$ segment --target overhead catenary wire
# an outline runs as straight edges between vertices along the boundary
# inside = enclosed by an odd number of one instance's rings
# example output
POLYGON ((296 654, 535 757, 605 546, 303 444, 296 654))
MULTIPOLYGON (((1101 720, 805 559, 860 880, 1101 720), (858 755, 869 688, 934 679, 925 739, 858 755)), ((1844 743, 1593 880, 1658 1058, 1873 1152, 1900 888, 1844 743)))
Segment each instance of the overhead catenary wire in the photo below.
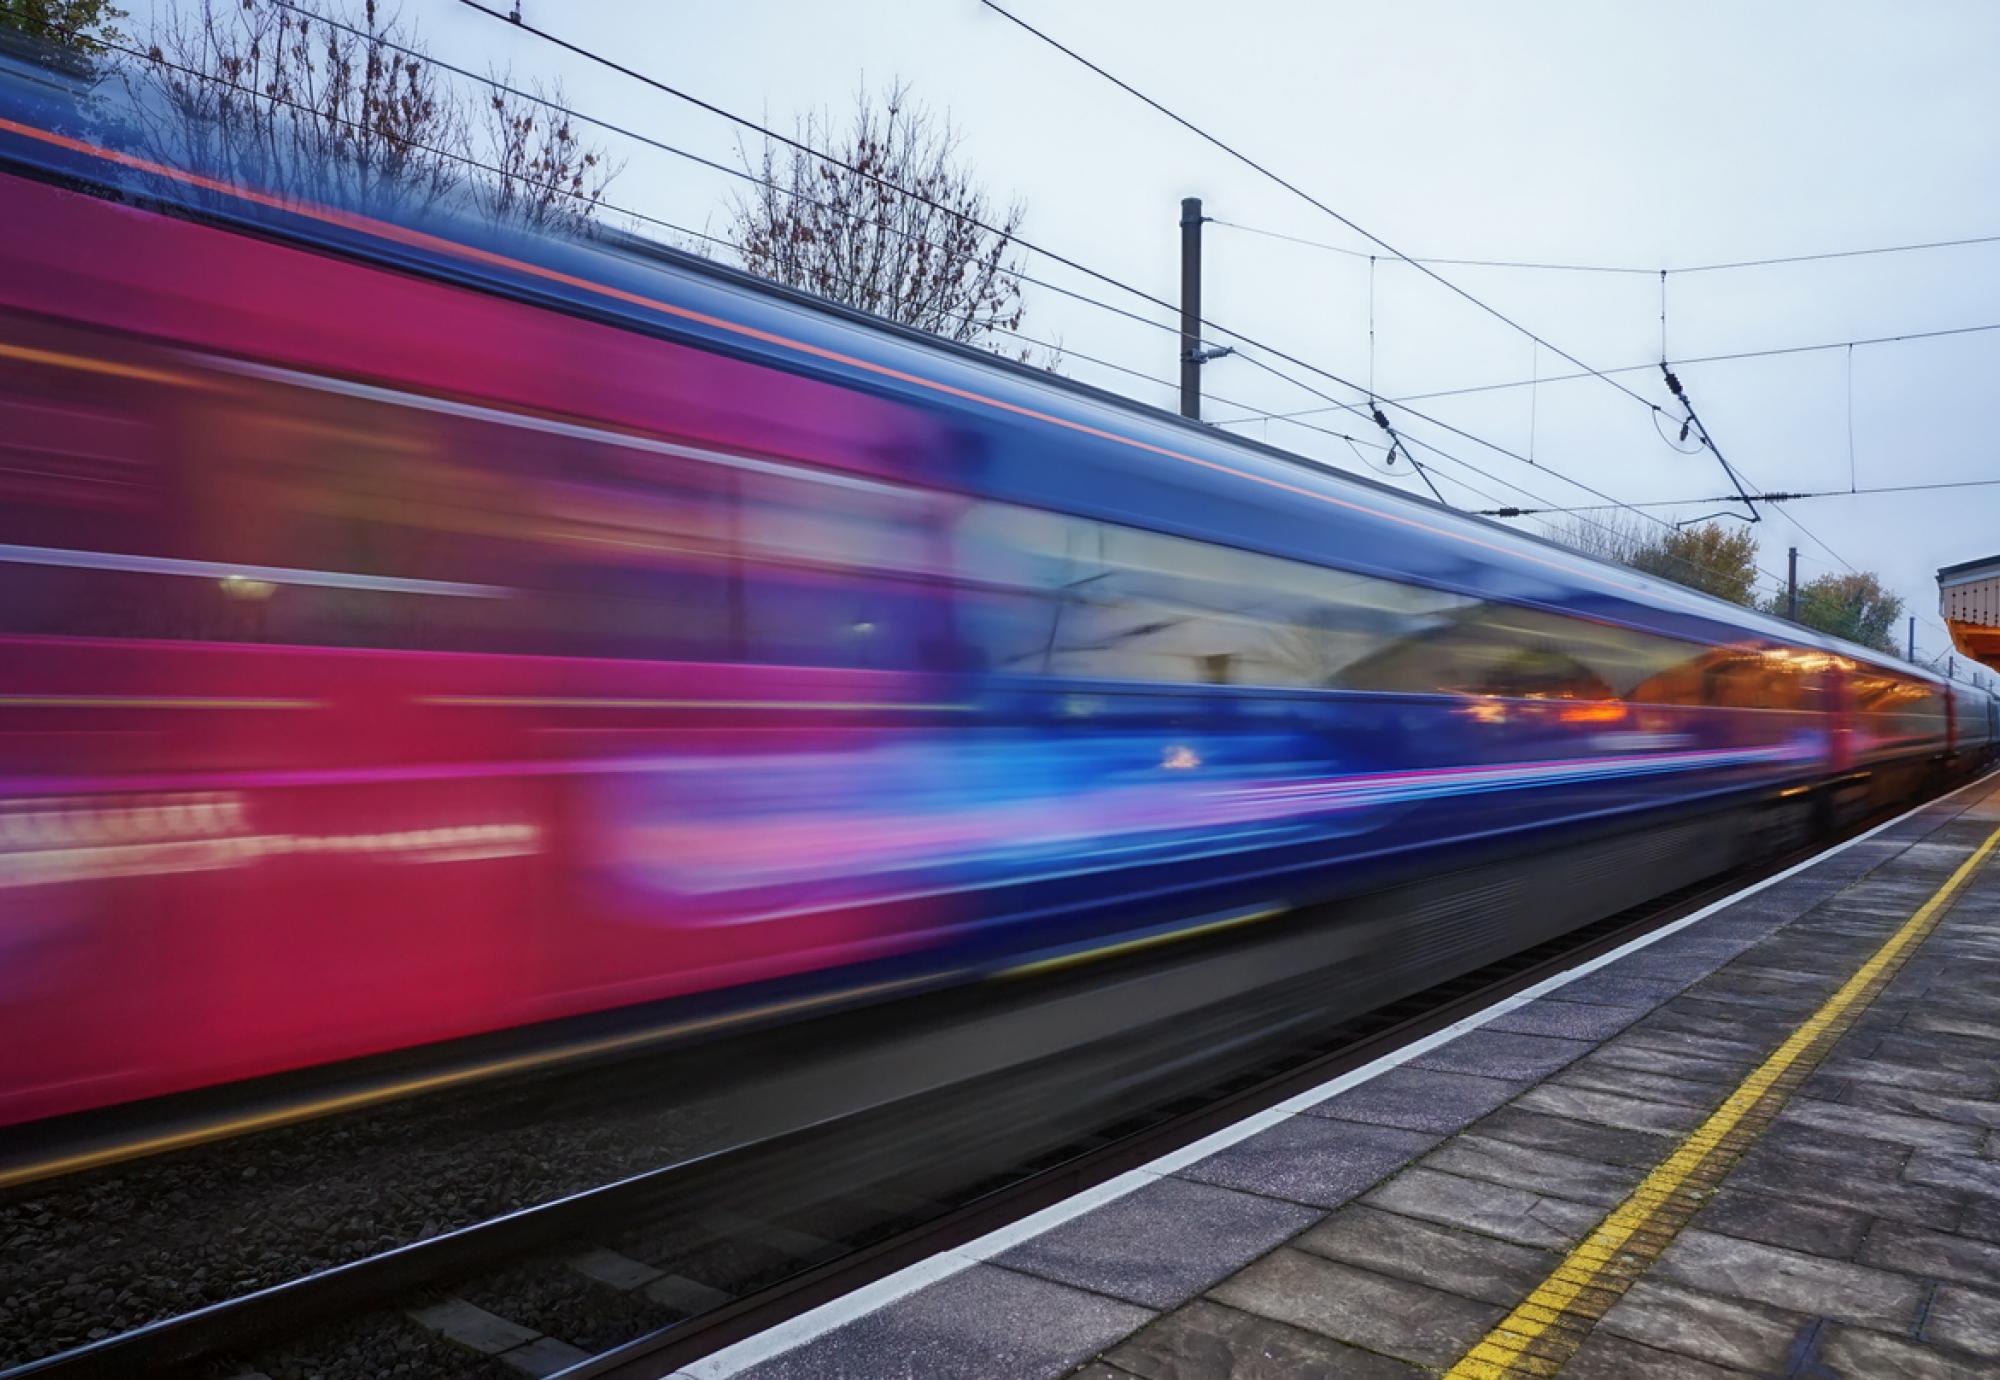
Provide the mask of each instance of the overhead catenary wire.
MULTIPOLYGON (((2000 478, 1886 485, 1813 491, 1774 491, 1751 494, 1757 501, 1775 505, 1818 499, 1992 487, 2000 487, 2000 478)), ((1725 494, 1662 500, 1642 500, 1628 503, 1562 506, 1539 509, 1508 509, 1504 511, 1482 511, 1474 515, 1515 517, 1548 514, 1571 514, 1639 508, 1670 508, 1737 501, 1734 494, 1725 494)))
MULTIPOLYGON (((557 35, 501 13, 476 0, 458 0, 464 6, 596 64, 679 99, 835 167, 843 167, 886 189, 992 233, 1001 234, 999 229, 805 143, 557 35)), ((1289 352, 1204 317, 1200 325, 1365 397, 1367 390, 1355 382, 1289 352)), ((1077 260, 1016 235, 1010 237, 1014 244, 1169 311, 1178 310, 1170 302, 1077 260)), ((1404 404, 1395 403, 1402 411, 1473 443, 1527 464, 1518 452, 1404 404)), ((1275 369, 1271 371, 1328 402, 1332 407, 1367 417, 1363 406, 1342 401, 1275 369)), ((1613 496, 1544 464, 1535 467, 1597 497, 1616 504, 1613 496)), ((1142 323, 1179 335, 1179 327, 1136 316, 1142 323)), ((1542 340, 1543 345, 1586 370, 1582 362, 1542 340)), ((1655 405, 1620 384, 1620 389, 1650 408, 1655 405)))
POLYGON ((1408 255, 1308 191, 1052 36, 1011 12, 996 0, 979 0, 982 5, 1145 104, 1153 110, 1379 247, 1384 252, 1411 265, 1446 289, 1583 370, 1597 376, 1614 389, 1651 410, 1659 405, 1636 391, 1603 374, 1430 267, 1408 255))
MULTIPOLYGON (((2000 234, 1996 234, 1878 246, 1669 267, 1656 267, 1423 255, 1411 256, 1403 261, 1413 265, 1461 266, 1536 271, 1594 273, 1641 276, 1660 274, 1697 274, 2000 243, 2000 234)), ((1353 258, 1368 257, 1370 252, 1214 216, 1214 223, 1242 232, 1310 247, 1353 258)))
MULTIPOLYGON (((1799 345, 1773 347, 1678 358, 1673 363, 1683 368, 1691 365, 1735 362, 1869 346, 1890 345, 2000 331, 2000 322, 1996 322, 1799 345)), ((1401 406, 1411 403, 1588 379, 1594 375, 1580 372, 1427 391, 1382 400, 1387 404, 1401 406)), ((1649 372, 1658 368, 1658 360, 1604 369, 1605 373, 1649 372)), ((1231 425, 1238 421, 1276 420, 1277 415, 1259 413, 1244 417, 1217 419, 1216 425, 1231 425)), ((1306 409, 1284 416, 1312 416, 1326 409, 1306 409)))

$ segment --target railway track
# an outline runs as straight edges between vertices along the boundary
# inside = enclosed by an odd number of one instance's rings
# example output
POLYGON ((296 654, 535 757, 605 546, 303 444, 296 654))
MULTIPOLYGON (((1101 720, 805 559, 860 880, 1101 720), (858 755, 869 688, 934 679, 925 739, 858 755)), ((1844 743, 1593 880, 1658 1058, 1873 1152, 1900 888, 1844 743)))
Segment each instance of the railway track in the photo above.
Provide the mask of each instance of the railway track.
MULTIPOLYGON (((657 1376, 933 1253, 956 1246, 1360 1065, 1813 855, 1819 842, 1709 879, 1339 1024, 1314 1023, 1304 987, 1278 999, 1101 1042, 1083 1059, 1056 1052, 967 1081, 900 1092, 769 1135, 761 1135, 140 1326, 0 1372, 0 1380, 250 1371, 318 1334, 337 1353, 356 1327, 408 1328, 410 1318, 443 1340, 429 1373, 454 1373, 449 1361, 566 1376, 657 1376), (592 1300, 610 1324, 575 1318, 592 1300), (552 1321, 553 1300, 569 1300, 570 1321, 552 1321)), ((1116 968, 1090 981, 1118 984, 1116 968)))

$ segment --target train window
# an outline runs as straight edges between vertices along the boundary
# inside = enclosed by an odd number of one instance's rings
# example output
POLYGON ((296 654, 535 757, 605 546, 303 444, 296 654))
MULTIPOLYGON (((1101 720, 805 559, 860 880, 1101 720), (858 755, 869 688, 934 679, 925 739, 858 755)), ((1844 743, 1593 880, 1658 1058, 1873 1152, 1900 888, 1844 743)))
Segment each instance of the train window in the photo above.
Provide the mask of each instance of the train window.
POLYGON ((1322 687, 1334 684, 1343 668, 1377 648, 1385 638, 1472 602, 1466 598, 1177 537, 1002 504, 975 504, 958 527, 963 572, 959 622, 979 664, 995 671, 1190 684, 1322 687))
POLYGON ((962 580, 959 622, 978 664, 998 671, 1193 684, 1233 684, 1540 699, 1584 699, 1730 708, 1795 709, 1811 707, 1812 685, 1805 659, 1779 648, 1714 647, 1549 611, 1483 600, 1217 545, 1012 505, 977 502, 956 529, 962 580))

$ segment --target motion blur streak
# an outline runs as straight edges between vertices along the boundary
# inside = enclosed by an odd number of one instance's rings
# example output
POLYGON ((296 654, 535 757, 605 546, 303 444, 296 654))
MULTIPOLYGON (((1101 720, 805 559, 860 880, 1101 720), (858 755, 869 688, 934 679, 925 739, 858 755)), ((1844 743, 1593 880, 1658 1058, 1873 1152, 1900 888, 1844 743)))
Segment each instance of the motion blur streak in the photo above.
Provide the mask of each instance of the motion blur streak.
MULTIPOLYGON (((441 205, 394 222, 377 206, 310 206, 112 146, 128 128, 48 76, 0 64, 0 353, 0 1091, 0 1123, 17 1123, 435 1042, 609 1013, 644 1030, 685 1029, 953 980, 1146 952, 1173 937, 1246 944, 1326 921, 1326 902, 1429 878, 1465 880, 1364 957, 1376 1001, 1536 940, 1536 897, 1481 870, 1589 843, 1594 872, 1561 880, 1568 895, 1668 889, 1787 835, 1979 765, 1996 737, 1993 701, 1887 659, 1053 378, 796 297, 610 231, 535 239, 441 205)), ((617 1048, 563 1025, 541 1034, 562 1049, 617 1048)))

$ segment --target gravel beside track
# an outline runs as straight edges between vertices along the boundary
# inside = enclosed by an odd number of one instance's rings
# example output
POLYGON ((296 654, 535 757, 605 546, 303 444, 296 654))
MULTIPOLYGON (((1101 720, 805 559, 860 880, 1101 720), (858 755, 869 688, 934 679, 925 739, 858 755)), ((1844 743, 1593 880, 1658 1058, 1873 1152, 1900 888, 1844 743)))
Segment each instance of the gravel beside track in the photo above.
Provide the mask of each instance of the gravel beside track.
POLYGON ((618 1117, 507 1124, 511 1116, 463 1094, 367 1115, 312 1123, 25 1187, 0 1198, 0 1258, 8 1263, 0 1295, 0 1369, 156 1320, 676 1160, 724 1141, 727 1131, 712 1107, 677 1107, 618 1117))

